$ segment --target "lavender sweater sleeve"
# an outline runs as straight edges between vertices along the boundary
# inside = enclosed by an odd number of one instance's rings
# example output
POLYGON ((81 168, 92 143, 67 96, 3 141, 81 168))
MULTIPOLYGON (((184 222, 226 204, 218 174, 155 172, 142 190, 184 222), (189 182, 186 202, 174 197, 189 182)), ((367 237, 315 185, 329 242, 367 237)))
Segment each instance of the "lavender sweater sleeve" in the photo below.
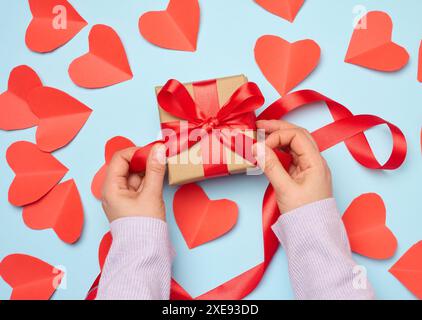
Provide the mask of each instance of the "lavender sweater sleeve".
MULTIPOLYGON (((352 258, 350 248, 344 226, 339 215, 334 199, 330 199, 312 204, 282 215, 274 226, 273 230, 281 242, 287 256, 291 281, 294 292, 297 299, 374 299, 374 294, 369 284, 364 289, 354 288, 354 269, 356 265, 352 258)), ((99 287, 97 299, 169 299, 171 276, 171 266, 173 255, 166 223, 156 219, 136 217, 119 219, 111 224, 111 230, 113 237, 113 243, 105 263, 99 287)))
POLYGON ((141 217, 136 217, 132 218, 125 218, 119 219, 111 223, 111 231, 113 238, 113 242, 106 260, 99 285, 97 299, 100 300, 168 300, 170 295, 171 271, 171 265, 174 254, 170 242, 166 223, 157 219, 141 217))
POLYGON ((355 281, 359 275, 356 271, 357 264, 352 259, 351 251, 346 232, 334 199, 329 199, 311 204, 282 215, 272 229, 279 239, 286 253, 288 261, 290 278, 296 299, 330 299, 361 300, 374 299, 374 293, 368 281, 355 281))

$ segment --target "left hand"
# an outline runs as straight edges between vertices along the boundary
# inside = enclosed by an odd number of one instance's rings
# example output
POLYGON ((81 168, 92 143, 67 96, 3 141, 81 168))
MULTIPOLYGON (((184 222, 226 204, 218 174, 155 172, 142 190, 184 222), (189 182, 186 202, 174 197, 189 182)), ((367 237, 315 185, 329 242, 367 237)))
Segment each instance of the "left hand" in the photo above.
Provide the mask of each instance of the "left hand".
POLYGON ((139 148, 130 148, 116 153, 110 163, 108 168, 103 190, 102 204, 105 212, 110 222, 120 218, 141 216, 142 217, 150 217, 166 221, 165 208, 162 193, 164 180, 166 169, 166 147, 162 144, 157 144, 152 149, 147 161, 147 166, 145 176, 138 174, 129 173, 129 164, 134 154, 139 148))

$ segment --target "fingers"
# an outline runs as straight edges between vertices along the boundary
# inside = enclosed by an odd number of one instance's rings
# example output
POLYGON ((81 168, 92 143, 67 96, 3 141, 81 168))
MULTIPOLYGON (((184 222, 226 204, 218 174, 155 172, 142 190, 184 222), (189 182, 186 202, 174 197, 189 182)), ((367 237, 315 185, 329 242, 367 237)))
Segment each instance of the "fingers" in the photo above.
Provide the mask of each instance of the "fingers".
POLYGON ((253 148, 253 153, 257 161, 259 166, 264 172, 270 182, 273 186, 275 190, 282 190, 287 187, 293 182, 290 176, 287 171, 283 167, 274 151, 269 147, 262 143, 256 143, 253 148))
POLYGON ((318 148, 318 147, 315 141, 312 136, 307 130, 293 124, 286 121, 280 120, 261 120, 256 123, 258 129, 263 129, 268 134, 270 134, 280 130, 290 130, 294 129, 302 131, 307 136, 309 140, 311 140, 315 147, 318 148))
POLYGON ((109 164, 105 181, 104 188, 108 190, 124 189, 128 189, 129 168, 129 164, 131 160, 133 155, 138 148, 134 147, 116 153, 109 164))
POLYGON ((128 178, 128 187, 133 191, 138 191, 142 183, 142 178, 140 174, 130 174, 128 178))
POLYGON ((154 197, 158 195, 160 198, 162 195, 163 185, 166 169, 166 149, 165 145, 161 144, 156 144, 152 149, 149 155, 147 162, 145 175, 143 188, 141 193, 147 193, 154 197))
POLYGON ((301 159, 303 157, 309 159, 316 159, 320 158, 320 152, 316 144, 310 135, 307 133, 305 129, 297 128, 292 129, 285 129, 276 131, 272 133, 268 136, 266 140, 266 144, 272 149, 277 148, 288 148, 301 159))

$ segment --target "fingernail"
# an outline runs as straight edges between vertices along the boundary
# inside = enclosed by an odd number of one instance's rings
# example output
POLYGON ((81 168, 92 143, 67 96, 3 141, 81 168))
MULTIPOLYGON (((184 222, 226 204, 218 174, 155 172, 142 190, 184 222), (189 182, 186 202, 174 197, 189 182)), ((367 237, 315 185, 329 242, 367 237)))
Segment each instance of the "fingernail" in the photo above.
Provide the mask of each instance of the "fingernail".
POLYGON ((253 146, 253 154, 255 158, 257 161, 258 165, 262 168, 262 167, 265 162, 265 145, 266 144, 259 142, 253 146))
POLYGON ((167 161, 166 152, 166 146, 162 144, 160 145, 155 147, 154 150, 153 158, 158 162, 163 165, 165 165, 167 161))

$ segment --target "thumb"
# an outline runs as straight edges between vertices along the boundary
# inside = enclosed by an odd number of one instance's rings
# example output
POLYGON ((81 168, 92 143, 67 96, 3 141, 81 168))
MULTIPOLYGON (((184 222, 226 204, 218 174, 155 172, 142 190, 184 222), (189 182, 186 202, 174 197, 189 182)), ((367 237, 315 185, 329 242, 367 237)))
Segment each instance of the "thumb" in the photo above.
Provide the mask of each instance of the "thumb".
POLYGON ((258 143, 253 146, 253 154, 257 161, 258 165, 264 172, 270 182, 276 191, 280 191, 286 188, 292 181, 291 177, 280 162, 275 152, 264 143, 258 143))
POLYGON ((166 170, 166 149, 165 145, 161 144, 156 144, 152 149, 148 157, 145 174, 143 191, 148 193, 152 196, 157 195, 161 197, 162 194, 164 178, 166 170))

